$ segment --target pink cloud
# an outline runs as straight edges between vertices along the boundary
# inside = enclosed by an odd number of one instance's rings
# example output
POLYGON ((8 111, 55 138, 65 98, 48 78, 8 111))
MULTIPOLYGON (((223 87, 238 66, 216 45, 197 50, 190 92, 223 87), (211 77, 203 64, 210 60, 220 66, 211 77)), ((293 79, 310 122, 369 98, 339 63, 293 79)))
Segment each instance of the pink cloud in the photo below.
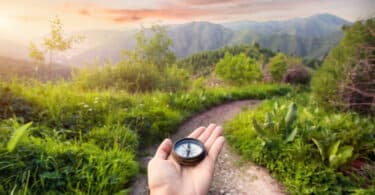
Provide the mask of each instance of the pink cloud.
POLYGON ((244 0, 183 0, 183 2, 188 4, 195 5, 202 5, 219 4, 236 3, 240 2, 244 2, 244 0))
POLYGON ((165 2, 157 7, 145 9, 113 8, 95 5, 96 4, 86 4, 74 3, 64 4, 63 9, 68 12, 99 19, 111 21, 115 23, 126 23, 140 21, 149 19, 172 20, 208 20, 213 18, 217 20, 223 19, 228 20, 235 18, 239 18, 248 19, 256 17, 261 20, 270 17, 280 16, 279 19, 285 19, 298 16, 302 17, 316 13, 319 13, 325 6, 334 4, 334 3, 318 0, 261 0, 181 0, 179 1, 165 0, 165 2))

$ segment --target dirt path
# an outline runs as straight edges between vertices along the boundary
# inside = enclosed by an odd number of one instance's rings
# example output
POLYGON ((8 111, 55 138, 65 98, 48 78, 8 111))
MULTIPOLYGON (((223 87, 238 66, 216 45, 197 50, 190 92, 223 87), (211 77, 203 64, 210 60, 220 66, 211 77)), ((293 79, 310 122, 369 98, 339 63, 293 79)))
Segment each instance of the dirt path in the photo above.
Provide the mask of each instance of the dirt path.
MULTIPOLYGON (((284 194, 282 187, 279 183, 270 176, 266 169, 250 163, 243 162, 239 156, 233 152, 227 144, 225 144, 217 162, 214 175, 214 180, 210 189, 209 194, 233 194, 265 195, 284 194)), ((258 105, 260 101, 254 100, 245 100, 243 101, 237 101, 218 106, 212 109, 195 116, 181 125, 176 133, 172 136, 172 140, 176 140, 189 134, 191 131, 200 126, 206 126, 210 123, 214 123, 222 125, 227 121, 231 119, 242 110, 246 108, 251 109, 258 105)), ((133 185, 131 194, 138 195, 148 194, 146 174, 140 174, 133 185)), ((152 146, 145 152, 145 156, 140 159, 142 169, 145 170, 148 162, 158 146, 152 146)))

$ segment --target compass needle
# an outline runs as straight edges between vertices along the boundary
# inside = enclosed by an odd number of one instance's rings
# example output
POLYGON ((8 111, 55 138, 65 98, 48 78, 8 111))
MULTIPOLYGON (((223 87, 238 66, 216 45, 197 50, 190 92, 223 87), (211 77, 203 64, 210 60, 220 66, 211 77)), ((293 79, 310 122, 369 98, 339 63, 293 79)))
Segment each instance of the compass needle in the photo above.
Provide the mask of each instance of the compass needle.
POLYGON ((203 143, 200 141, 196 139, 192 138, 186 138, 179 140, 174 144, 173 148, 172 155, 177 162, 182 165, 192 166, 195 165, 205 158, 205 157, 207 153, 203 143))

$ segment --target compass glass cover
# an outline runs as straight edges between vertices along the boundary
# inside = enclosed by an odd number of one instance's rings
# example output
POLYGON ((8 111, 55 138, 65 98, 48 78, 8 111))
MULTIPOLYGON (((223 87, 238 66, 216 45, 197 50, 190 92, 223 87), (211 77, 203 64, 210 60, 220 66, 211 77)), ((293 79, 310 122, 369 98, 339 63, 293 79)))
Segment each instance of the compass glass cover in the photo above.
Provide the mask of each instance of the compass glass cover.
POLYGON ((199 145, 193 142, 188 141, 184 141, 182 142, 176 146, 175 151, 176 153, 182 157, 186 158, 190 158, 195 157, 199 155, 203 152, 203 148, 199 145))

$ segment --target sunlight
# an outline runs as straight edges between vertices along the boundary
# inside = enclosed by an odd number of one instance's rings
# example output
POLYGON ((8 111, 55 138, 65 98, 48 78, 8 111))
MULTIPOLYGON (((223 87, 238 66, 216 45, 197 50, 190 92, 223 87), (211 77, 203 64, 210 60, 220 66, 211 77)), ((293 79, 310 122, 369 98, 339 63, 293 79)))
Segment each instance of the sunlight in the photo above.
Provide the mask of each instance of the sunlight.
POLYGON ((0 29, 5 29, 9 28, 11 24, 11 20, 7 17, 5 16, 0 16, 0 29))

